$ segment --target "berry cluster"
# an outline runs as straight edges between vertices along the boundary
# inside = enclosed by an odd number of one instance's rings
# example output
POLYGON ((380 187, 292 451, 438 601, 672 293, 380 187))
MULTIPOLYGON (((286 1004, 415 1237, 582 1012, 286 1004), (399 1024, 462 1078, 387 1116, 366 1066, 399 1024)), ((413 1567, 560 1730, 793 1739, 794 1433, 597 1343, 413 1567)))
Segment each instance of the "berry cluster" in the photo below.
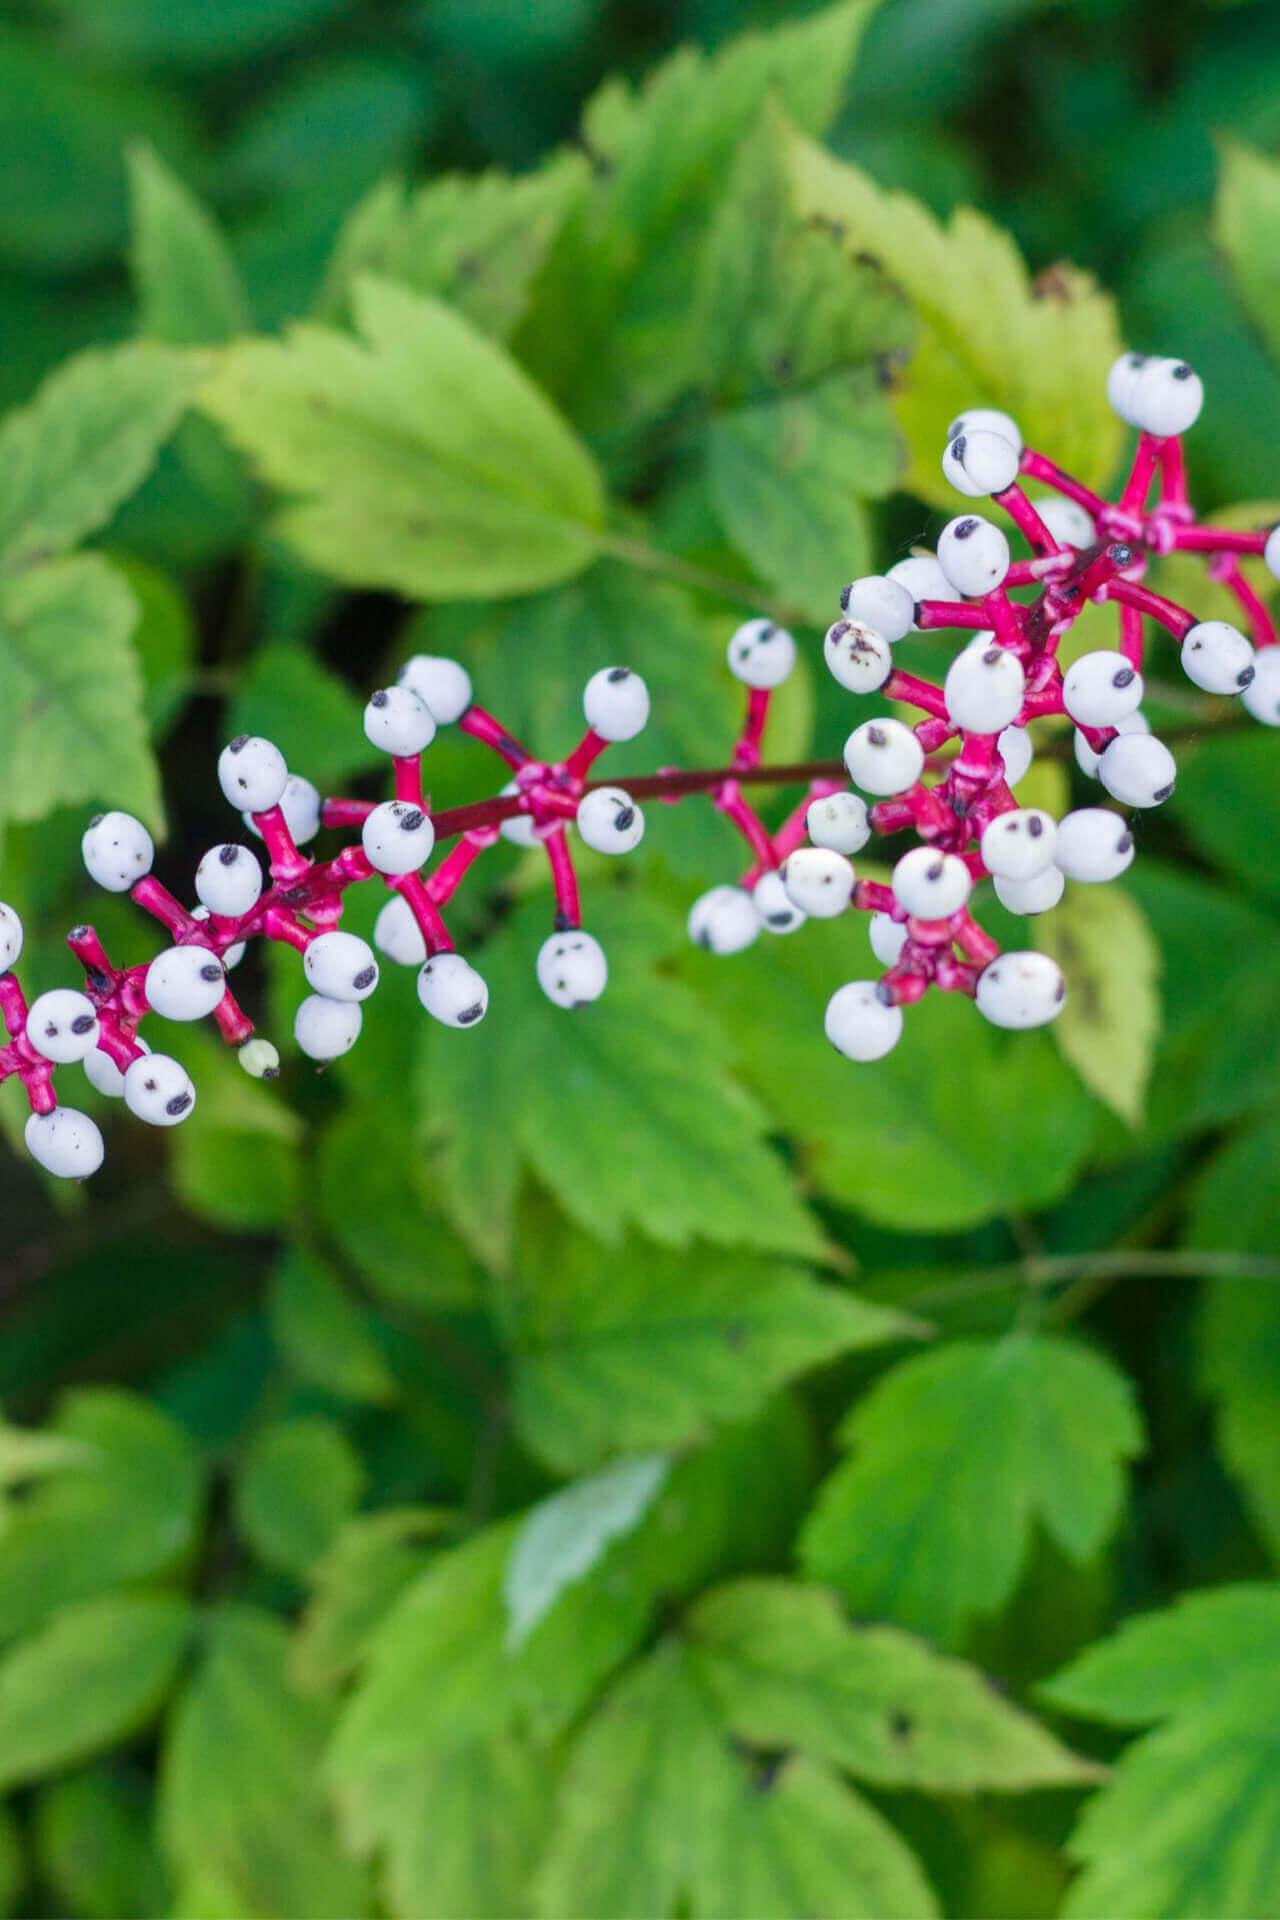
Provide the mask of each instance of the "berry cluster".
POLYGON ((250 1075, 274 1078, 280 1059, 235 1001, 227 977, 258 936, 296 948, 309 989, 294 1022, 299 1050, 323 1064, 351 1049, 380 974, 374 950, 340 926, 347 888, 378 879, 390 890, 373 935, 383 956, 418 970, 418 995, 427 1014, 451 1028, 473 1027, 487 1012, 487 984, 454 946, 442 913, 475 860, 501 838, 546 852, 555 896, 554 929, 535 957, 539 986, 558 1007, 581 1008, 601 996, 609 974, 603 948, 583 927, 569 829, 603 855, 630 853, 645 833, 640 799, 706 794, 746 841, 752 865, 739 882, 712 887, 689 911, 690 937, 719 955, 855 908, 868 913, 870 946, 884 973, 839 987, 826 1008, 827 1037, 852 1060, 877 1060, 897 1043, 906 1007, 932 987, 969 994, 994 1025, 1029 1029, 1054 1018, 1065 989, 1055 962, 1037 951, 1003 952, 969 912, 973 887, 989 878, 1006 909, 1032 916, 1056 905, 1068 880, 1095 884, 1123 874, 1135 855, 1128 819, 1107 807, 1079 808, 1058 821, 1014 797, 1033 759, 1029 724, 1056 714, 1071 718, 1079 767, 1123 807, 1149 809, 1173 792, 1176 763, 1141 715, 1145 620, 1168 629, 1197 688, 1240 697, 1259 721, 1280 726, 1280 650, 1269 614, 1240 569, 1241 555, 1260 555, 1280 578, 1280 531, 1234 532, 1198 526, 1188 496, 1180 436, 1200 414, 1202 385, 1185 363, 1125 354, 1109 376, 1111 403, 1140 438, 1118 502, 1107 502, 1028 447, 1008 414, 975 409, 952 423, 942 468, 962 495, 994 498, 1030 550, 1017 560, 1000 528, 968 511, 946 525, 936 547, 847 586, 823 647, 830 672, 852 694, 879 694, 923 713, 916 724, 879 713, 849 734, 842 762, 766 767, 760 756, 772 695, 796 664, 794 638, 771 619, 748 620, 730 639, 727 664, 746 689, 746 714, 729 765, 607 784, 588 777, 606 747, 636 738, 649 719, 649 690, 626 666, 598 671, 584 689, 585 733, 563 760, 541 761, 473 699, 469 674, 455 661, 419 654, 365 708, 365 734, 393 763, 394 797, 383 802, 322 798, 267 739, 239 736, 222 751, 217 772, 225 797, 266 850, 268 873, 244 839, 213 846, 198 863, 189 909, 153 875, 154 846, 143 824, 117 811, 92 820, 81 843, 90 877, 159 920, 171 942, 148 966, 114 968, 91 926, 67 936, 85 983, 27 1001, 13 971, 24 941, 18 914, 0 903, 0 1079, 19 1077, 31 1108, 25 1139, 35 1159, 52 1174, 83 1179, 102 1163, 103 1140, 93 1119, 57 1102, 55 1067, 80 1062, 93 1086, 154 1126, 178 1125, 194 1110, 195 1088, 179 1061, 152 1050, 138 1029, 149 1013, 178 1023, 212 1017, 250 1075), (495 797, 434 813, 424 791, 422 758, 440 726, 454 725, 499 756, 511 777, 495 797), (1141 584, 1150 556, 1196 551, 1239 605, 1247 629, 1195 616, 1141 584), (939 686, 895 666, 894 649, 908 634, 949 629, 970 635, 939 686), (1088 602, 1116 605, 1119 645, 1059 666, 1059 645, 1088 602), (852 860, 875 835, 909 831, 921 842, 899 857, 888 884, 856 875, 852 860), (771 833, 743 791, 761 784, 805 784, 803 802, 771 833), (358 830, 359 841, 322 860, 301 851, 325 828, 358 830), (1033 502, 1020 477, 1052 491, 1033 502), (437 842, 455 843, 428 874, 437 842))

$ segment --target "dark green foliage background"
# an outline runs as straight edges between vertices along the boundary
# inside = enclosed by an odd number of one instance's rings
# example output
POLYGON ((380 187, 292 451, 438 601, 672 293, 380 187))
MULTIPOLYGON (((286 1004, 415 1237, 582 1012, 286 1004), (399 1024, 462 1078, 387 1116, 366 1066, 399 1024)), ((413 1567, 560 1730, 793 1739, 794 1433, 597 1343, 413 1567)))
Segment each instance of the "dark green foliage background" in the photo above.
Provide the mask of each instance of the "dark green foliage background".
MULTIPOLYGON (((1280 1466, 1279 741, 1192 694, 1157 652, 1151 711, 1180 735, 1181 783, 1124 886, 1040 922, 1090 1014, 1067 1038, 994 1036, 966 1006, 923 1005, 889 1063, 854 1071, 821 1042, 826 994, 869 966, 861 927, 814 927, 719 966, 683 944, 687 900, 734 869, 733 844, 695 802, 656 814, 633 871, 587 870, 588 922, 611 952, 610 997, 574 1023, 542 1003, 531 975, 549 904, 543 873, 505 849, 453 912, 494 993, 476 1033, 427 1032, 408 976, 386 978, 349 1061, 256 1087, 201 1033, 172 1037, 201 1093, 191 1126, 165 1140, 111 1120, 107 1169, 89 1192, 54 1191, 19 1152, 0 1165, 0 1907, 12 1914, 714 1916, 1280 1916, 1280 1466)), ((79 874, 77 838, 91 804, 127 804, 167 824, 158 870, 177 890, 225 825, 212 760, 228 731, 261 728, 321 787, 379 791, 359 706, 414 646, 459 654, 486 702, 553 753, 570 742, 586 673, 624 657, 655 687, 654 736, 615 767, 719 761, 735 725, 721 649, 744 605, 781 608, 811 661, 836 590, 942 523, 934 445, 961 404, 1013 404, 1037 443, 1105 483, 1124 451, 1098 395, 1115 338, 1193 359, 1210 393, 1189 457, 1203 507, 1280 518, 1280 10, 1204 0, 894 0, 794 41, 811 9, 699 0, 25 0, 0 24, 0 409, 23 407, 53 368, 97 349, 0 439, 0 891, 29 921, 32 990, 67 980, 61 933, 91 914, 116 958, 143 958, 151 932, 79 874), (470 572, 413 533, 385 423, 355 431, 383 362, 424 372, 426 400, 405 418, 423 501, 458 506, 427 442, 446 405, 474 418, 516 363, 550 397, 539 537, 480 533, 470 572), (86 506, 68 509, 57 422, 113 450, 86 506), (286 364, 323 391, 337 419, 308 442, 283 387, 286 364), (299 318, 380 344, 333 375, 334 332, 259 344, 299 318), (639 82, 684 42, 708 51, 629 100, 606 77, 639 82), (11 511, 29 458, 32 496, 64 517, 11 511), (90 686, 90 726, 67 707, 67 675, 90 686), (802 134, 861 172, 829 175, 802 134)), ((839 750, 850 703, 808 668, 778 704, 778 757, 839 750)), ((253 958, 237 981, 265 1032, 288 1036, 297 968, 253 958)), ((430 764, 437 799, 476 798, 491 776, 478 751, 442 734, 430 764)), ((1085 795, 1060 736, 1042 741, 1045 802, 1085 795)), ((515 401, 482 429, 501 453, 515 401)))

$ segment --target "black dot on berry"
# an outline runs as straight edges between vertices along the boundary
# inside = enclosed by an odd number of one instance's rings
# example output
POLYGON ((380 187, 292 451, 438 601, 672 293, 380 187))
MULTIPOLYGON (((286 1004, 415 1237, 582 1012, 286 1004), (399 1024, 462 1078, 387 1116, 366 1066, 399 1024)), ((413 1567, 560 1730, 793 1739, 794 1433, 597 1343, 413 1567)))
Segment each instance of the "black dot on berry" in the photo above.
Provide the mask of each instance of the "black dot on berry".
POLYGON ((93 817, 89 824, 91 829, 95 828, 100 825, 104 817, 101 813, 93 817))
POLYGON ((630 669, 623 667, 616 667, 608 671, 607 679, 610 684, 618 684, 630 677, 630 669))
POLYGON ((1124 688, 1131 684, 1135 677, 1135 671, 1130 665, 1116 671, 1113 677, 1112 684, 1117 688, 1124 688))
POLYGON ((1037 838, 1043 834, 1043 821, 1037 816, 1033 815, 1027 824, 1027 830, 1030 837, 1037 838))
POLYGON ((241 734, 232 739, 227 749, 231 754, 238 755, 248 745, 250 736, 241 734))
POLYGON ((1170 782, 1155 792, 1153 796, 1154 800, 1158 803, 1163 801, 1171 795, 1174 789, 1174 783, 1170 782))
POLYGON ((1250 685, 1255 676, 1255 669, 1253 665, 1249 665, 1241 671, 1237 677, 1237 685, 1243 689, 1250 685))
POLYGON ((998 645, 994 645, 985 651, 982 657, 983 663, 988 666, 993 666, 1001 660, 1002 650, 998 645))
POLYGON ((956 540, 967 540, 977 531, 982 522, 976 517, 971 516, 958 521, 953 528, 953 534, 956 540))
POLYGON ((462 1026, 468 1026, 475 1023, 482 1017, 484 1009, 482 1004, 478 1002, 457 1015, 457 1025, 462 1026))
POLYGON ((386 690, 378 690, 372 695, 370 703, 374 708, 379 709, 383 708, 389 704, 389 696, 386 690))
POLYGON ((1065 998, 1066 988, 1065 981, 1060 979, 1057 986, 1055 994, 1055 1001, 1060 1002, 1065 998))
POLYGON ((377 977, 377 971, 376 966, 370 966, 363 969, 354 976, 352 984, 356 990, 361 991, 373 985, 377 977))
POLYGON ((1131 563, 1133 556, 1132 550, 1126 543, 1115 543, 1108 551, 1108 557, 1117 567, 1125 567, 1131 563))
POLYGON ((1116 845, 1116 852, 1121 853, 1128 852, 1133 845, 1133 837, 1131 833, 1126 831, 1119 836, 1116 845))
POLYGON ((887 737, 882 728, 874 726, 869 726, 867 736, 868 741, 872 746, 879 747, 887 745, 887 737))
POLYGON ((158 1084, 154 1078, 149 1078, 144 1083, 144 1090, 148 1092, 157 1092, 158 1084))
POLYGON ((59 1029, 56 1023, 51 1021, 46 1025, 45 1032, 47 1038, 54 1038, 58 1035, 59 1029))
POLYGON ((223 970, 220 964, 212 963, 200 968, 200 978, 211 983, 218 981, 222 978, 223 970))
POLYGON ((627 807, 620 810, 616 817, 615 825, 619 831, 625 831, 633 824, 635 817, 635 808, 627 807))
POLYGON ((769 641, 776 637, 779 631, 778 627, 773 622, 764 622, 758 629, 757 638, 762 641, 769 641))
POLYGON ((190 1093, 184 1092, 173 1097, 166 1104, 165 1111, 169 1116, 177 1117, 186 1111, 192 1104, 192 1099, 190 1093))
POLYGON ((962 434, 956 437, 951 445, 950 452, 953 459, 958 463, 963 463, 966 450, 966 437, 962 434))
POLYGON ((880 1003, 886 1006, 894 1006, 893 992, 884 981, 876 983, 875 996, 880 1003))
POLYGON ((562 910, 557 910, 554 919, 554 931, 559 932, 564 932, 568 930, 572 923, 568 915, 562 910))
POLYGON ((399 820, 400 829, 407 832, 415 832, 423 825, 425 817, 421 810, 414 808, 405 813, 399 820))
POLYGON ((1182 382, 1192 377, 1192 370, 1190 366, 1184 363, 1180 363, 1171 370, 1173 379, 1182 382))
POLYGON ((91 1031, 95 1023, 95 1015, 87 1014, 78 1017, 73 1021, 71 1031, 78 1036, 91 1031))
POLYGON ((219 854, 219 862, 225 867, 229 867, 237 863, 240 851, 238 847, 229 844, 221 847, 219 854))
POLYGON ((931 882, 935 882, 941 878, 943 873, 943 861, 939 859, 931 865, 927 871, 927 877, 931 882))

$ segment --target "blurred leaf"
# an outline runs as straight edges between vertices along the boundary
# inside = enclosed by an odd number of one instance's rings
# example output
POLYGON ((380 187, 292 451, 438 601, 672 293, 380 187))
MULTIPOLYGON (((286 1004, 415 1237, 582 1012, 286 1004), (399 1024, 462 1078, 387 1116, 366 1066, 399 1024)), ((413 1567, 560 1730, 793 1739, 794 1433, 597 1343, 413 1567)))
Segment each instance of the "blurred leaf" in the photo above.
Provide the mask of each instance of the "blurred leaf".
POLYGON ((180 353, 148 342, 86 350, 54 372, 27 405, 7 415, 0 425, 0 552, 7 570, 29 567, 55 556, 105 525, 116 508, 143 480, 193 394, 197 377, 192 363, 180 353))
POLYGON ((778 1580, 753 1579, 717 1588, 697 1602, 688 1622, 687 1641, 699 1680, 738 1739, 768 1751, 798 1749, 879 1786, 968 1793, 977 1789, 1011 1792, 1091 1780, 1097 1771, 997 1693, 975 1668, 941 1657, 924 1643, 892 1628, 854 1625, 844 1615, 835 1594, 778 1580))
POLYGON ((28 1869, 24 1853, 23 1833, 12 1810, 5 1806, 0 1808, 0 1909, 6 1916, 19 1914, 28 1879, 28 1869))
POLYGON ((1014 1334, 996 1342, 958 1341, 898 1364, 852 1407, 840 1432, 852 1455, 828 1479, 802 1532, 802 1559, 808 1573, 837 1587, 856 1608, 932 1635, 944 1646, 960 1646, 972 1621, 1007 1605, 1023 1572, 1034 1526, 1040 1524, 1070 1560, 1085 1563, 1101 1550, 1119 1523, 1126 1491, 1125 1464, 1142 1449, 1142 1430, 1130 1383, 1108 1360, 1066 1340, 1014 1334))
POLYGON ((1072 885, 1061 905, 1038 922, 1036 945, 1059 963, 1067 983, 1067 1000, 1052 1029, 1054 1039, 1090 1089, 1134 1128, 1140 1123, 1160 1025, 1159 951, 1141 909, 1127 892, 1114 886, 1072 885))
POLYGON ((1013 414, 1030 444, 1051 450, 1054 460, 1088 484, 1104 484, 1116 462, 1122 431, 1105 398, 1106 374, 1120 350, 1113 307, 1089 276, 1067 265, 1055 265, 1034 282, 1011 239, 975 210, 959 208, 945 228, 920 204, 901 194, 886 194, 857 169, 841 164, 807 140, 794 138, 790 155, 798 213, 806 220, 823 220, 837 230, 852 257, 868 254, 911 298, 921 323, 917 347, 895 395, 895 412, 912 456, 907 485, 929 502, 951 510, 955 497, 941 475, 940 462, 949 423, 966 406, 996 406, 1013 414))
POLYGON ((162 735, 169 729, 188 695, 195 664, 196 638, 191 608, 185 595, 166 573, 130 556, 112 553, 112 567, 123 576, 139 610, 131 641, 144 682, 144 714, 153 735, 162 735))
POLYGON ((439 296, 483 332, 504 340, 523 316, 531 285, 572 202, 581 190, 586 161, 578 154, 553 156, 533 174, 511 177, 492 172, 477 176, 445 175, 407 194, 398 181, 383 182, 360 202, 342 230, 326 284, 324 306, 326 317, 344 314, 359 276, 367 271, 395 280, 419 293, 439 296))
POLYGON ((162 1868, 150 1829, 150 1805, 138 1792, 130 1792, 103 1767, 70 1775, 43 1790, 37 1802, 35 1823, 36 1847, 41 1875, 50 1887, 61 1911, 84 1916, 84 1920, 118 1920, 118 1916, 169 1910, 162 1868))
POLYGON ((1220 180, 1214 218, 1214 238, 1226 256, 1242 305, 1273 355, 1280 359, 1280 270, 1277 266, 1277 254, 1280 249, 1280 162, 1234 139, 1222 145, 1220 180))
POLYGON ((687 989, 644 966, 638 900, 598 899, 592 920, 598 936, 607 934, 609 910, 636 933, 629 943, 620 926, 609 990, 599 1002, 570 1014, 530 990, 531 961, 547 931, 547 903, 535 900, 514 913, 484 961, 492 997, 491 1018, 463 1035, 433 1025, 420 1060, 421 1136, 437 1157, 443 1204, 463 1238, 493 1264, 507 1261, 522 1163, 546 1185, 575 1224, 614 1245, 631 1225, 666 1245, 684 1247, 697 1235, 720 1243, 812 1257, 821 1245, 816 1229, 766 1142, 763 1112, 726 1072, 728 1048, 687 989), (503 1018, 504 1009, 519 1007, 518 1019, 503 1018))
POLYGON ((236 1485, 236 1521, 241 1532, 264 1563, 297 1576, 305 1576, 333 1541, 358 1504, 365 1477, 361 1461, 338 1423, 314 1417, 281 1421, 264 1429, 253 1443, 236 1485))
POLYGON ((395 1379, 371 1330, 369 1318, 331 1269, 300 1247, 286 1248, 276 1270, 268 1304, 274 1336, 286 1358, 303 1379, 313 1381, 341 1398, 378 1403, 395 1397, 395 1379))
POLYGON ((114 1389, 81 1389, 62 1400, 51 1431, 85 1456, 83 1462, 38 1483, 11 1516, 0 1553, 0 1638, 7 1639, 42 1623, 58 1607, 93 1596, 123 1582, 153 1577, 178 1565, 194 1546, 201 1505, 201 1464, 187 1436, 174 1422, 139 1397, 114 1389))
POLYGON ((1041 1689, 1051 1704, 1069 1713, 1115 1725, 1159 1726, 1129 1746, 1116 1765, 1112 1779, 1087 1805, 1068 1846, 1084 1870, 1069 1892, 1064 1912, 1072 1920, 1095 1920, 1121 1913, 1143 1920, 1197 1920, 1205 1914, 1247 1914, 1270 1920, 1280 1913, 1280 1886, 1273 1870, 1274 1840, 1280 1813, 1280 1765, 1271 1692, 1280 1646, 1280 1587, 1240 1586, 1193 1594, 1165 1612, 1142 1616, 1093 1648, 1041 1689))
POLYGON ((609 1453, 681 1446, 704 1436, 710 1423, 748 1416, 787 1379, 838 1354, 912 1337, 921 1331, 919 1323, 817 1281, 799 1268, 701 1247, 680 1254, 657 1249, 633 1237, 611 1250, 581 1236, 521 1236, 515 1278, 504 1290, 506 1331, 515 1351, 514 1405, 517 1423, 527 1444, 561 1472, 588 1467, 609 1453))
POLYGON ((910 1920, 939 1912, 918 1864, 890 1824, 821 1763, 798 1757, 751 1767, 699 1682, 697 1666, 676 1640, 668 1640, 616 1685, 576 1740, 547 1860, 540 1875, 537 1911, 551 1920, 564 1917, 739 1913, 799 1920, 818 1912, 869 1920, 889 1913, 910 1920))
POLYGON ((244 295, 231 251, 208 209, 148 146, 136 144, 129 152, 129 174, 132 208, 132 271, 139 309, 139 331, 148 337, 177 346, 198 346, 222 341, 243 330, 246 320, 244 295))
POLYGON ((240 1920, 276 1920, 276 1916, 305 1914, 319 1920, 338 1920, 367 1911, 368 1893, 363 1872, 337 1847, 318 1785, 318 1760, 331 1718, 325 1705, 294 1693, 286 1679, 290 1639, 284 1623, 248 1607, 227 1607, 210 1621, 206 1657, 172 1715, 161 1763, 159 1790, 159 1833, 172 1870, 179 1882, 215 1884, 240 1920))
POLYGON ((661 1455, 644 1455, 621 1460, 556 1492, 529 1512, 513 1542, 503 1581, 503 1596, 509 1619, 507 1645, 517 1650, 567 1587, 582 1579, 596 1565, 611 1541, 630 1532, 641 1521, 662 1488, 669 1471, 669 1461, 661 1455))
POLYGON ((334 1689, 355 1671, 367 1638, 405 1588, 424 1571, 430 1549, 428 1543, 447 1525, 448 1515, 429 1509, 390 1509, 347 1519, 309 1573, 312 1593, 298 1631, 291 1666, 293 1677, 305 1692, 334 1689))
POLYGON ((127 59, 188 64, 197 68, 206 64, 248 62, 276 43, 292 41, 345 10, 350 0, 222 0, 212 9, 199 0, 53 0, 81 40, 127 59))
POLYGON ((240 120, 222 157, 222 173, 236 192, 284 195, 308 190, 321 179, 350 198, 363 189, 382 168, 392 163, 424 130, 420 122, 430 117, 430 78, 395 58, 364 53, 286 69, 284 81, 254 103, 240 120))
POLYGON ((1272 858, 1268 836, 1259 830, 1259 823, 1275 818, 1280 808, 1280 766, 1271 729, 1260 729, 1217 739, 1208 737, 1182 762, 1172 806, 1188 835, 1198 847, 1223 864, 1247 888, 1273 903, 1280 901, 1280 872, 1272 858))
POLYGON ((56 1771, 132 1734, 151 1720, 168 1696, 176 1678, 192 1622, 188 1602, 173 1596, 115 1594, 82 1601, 63 1609, 31 1637, 10 1648, 0 1660, 0 1785, 6 1789, 56 1771))
MULTIPOLYGON (((1229 1471, 1239 1485, 1251 1517, 1275 1559, 1280 1559, 1280 1454, 1275 1443, 1275 1412, 1280 1399, 1280 1282, 1240 1277, 1214 1280, 1206 1289, 1199 1324, 1199 1376, 1203 1389, 1215 1405, 1218 1448, 1229 1471)), ((1273 1131, 1271 1145, 1279 1144, 1273 1131)))
POLYGON ((350 776, 385 765, 384 757, 370 745, 362 729, 362 704, 342 681, 300 646, 286 643, 266 645, 254 653, 237 685, 225 727, 229 735, 245 732, 262 734, 276 742, 292 767, 305 767, 308 775, 324 792, 350 776))
POLYGON ((0 1423, 0 1486, 7 1488, 76 1467, 83 1469, 97 1464, 94 1449, 69 1436, 0 1423))
POLYGON ((336 1245, 373 1289, 391 1301, 424 1308, 458 1308, 474 1303, 478 1294, 478 1271, 469 1253, 433 1205, 426 1169, 407 1128, 364 1106, 352 1104, 328 1127, 321 1142, 319 1160, 320 1203, 324 1225, 336 1245))
POLYGON ((190 1071, 197 1090, 197 1107, 192 1121, 173 1135, 170 1161, 173 1186, 182 1201, 198 1215, 232 1231, 250 1231, 276 1226, 290 1217, 296 1200, 299 1175, 297 1145, 302 1127, 298 1116, 284 1104, 276 1085, 252 1081, 237 1062, 234 1052, 202 1033, 187 1028, 177 1049, 190 1071))
POLYGON ((546 58, 561 50, 572 50, 574 43, 589 34, 603 8, 603 0, 544 0, 534 9, 521 0, 432 0, 426 11, 428 31, 441 45, 459 55, 486 62, 518 62, 546 58))
POLYGON ((418 598, 470 598, 552 584, 581 570, 592 557, 605 507, 599 475, 590 457, 549 403, 502 351, 444 306, 382 281, 364 280, 357 289, 356 308, 363 344, 314 326, 298 326, 284 342, 252 341, 228 348, 201 400, 267 481, 293 498, 278 522, 282 537, 304 560, 348 584, 388 587, 418 598))

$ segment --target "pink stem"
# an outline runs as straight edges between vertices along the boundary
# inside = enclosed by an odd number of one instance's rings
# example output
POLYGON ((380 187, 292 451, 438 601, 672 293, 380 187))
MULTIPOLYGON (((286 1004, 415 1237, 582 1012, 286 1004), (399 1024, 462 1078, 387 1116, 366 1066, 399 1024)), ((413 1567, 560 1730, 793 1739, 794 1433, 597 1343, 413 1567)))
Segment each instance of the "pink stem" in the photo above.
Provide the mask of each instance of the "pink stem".
POLYGON ((407 902, 421 931, 428 954, 451 951, 453 944, 431 892, 419 873, 388 878, 387 885, 407 902))
POLYGON ((744 725, 733 755, 735 766, 744 770, 759 765, 761 744, 767 723, 773 690, 750 688, 747 695, 747 705, 744 725))
POLYGON ((577 879, 564 827, 557 827, 545 836, 544 842, 551 870, 556 903, 556 923, 558 931, 581 927, 581 919, 577 879))
POLYGON ((1267 531, 1247 532, 1205 527, 1178 527, 1174 533, 1172 545, 1175 551, 1260 555, 1265 548, 1268 536, 1267 531))
POLYGON ((397 800, 426 811, 428 807, 424 797, 421 760, 420 756, 393 759, 394 794, 397 800))
POLYGON ((1133 605, 1124 604, 1119 607, 1120 623, 1120 650, 1128 661, 1138 670, 1142 669, 1144 652, 1143 619, 1141 611, 1133 605))
POLYGON ((936 719, 947 720, 947 711, 945 697, 941 688, 905 671, 896 669, 890 674, 883 691, 889 698, 912 704, 936 719))
POLYGON ((947 602, 926 600, 916 604, 916 624, 921 631, 954 628, 980 630, 989 624, 980 606, 967 602, 947 602))
POLYGON ((445 904, 451 897, 474 862, 494 841, 487 835, 474 834, 461 838, 426 882, 426 888, 432 900, 439 905, 445 904))
POLYGON ((1265 604, 1250 585, 1234 556, 1224 554, 1210 566, 1210 576, 1228 589, 1245 612, 1254 646, 1260 650, 1275 645, 1278 638, 1276 626, 1265 604))
POLYGON ((1145 432, 1140 434, 1131 469, 1122 491, 1119 503, 1120 512, 1128 514, 1140 514, 1143 510, 1161 459, 1162 440, 1145 432))
POLYGON ((362 827, 376 807, 374 802, 343 798, 325 799, 322 804, 321 819, 324 827, 344 829, 362 827))
POLYGON ((1034 551, 1043 555, 1054 555, 1060 550, 1059 543, 1050 532, 1033 504, 1016 482, 1001 493, 992 496, 993 500, 1007 512, 1034 551))
POLYGON ((611 743, 598 734, 594 729, 589 728, 563 764, 563 771, 572 780, 581 780, 611 743))
POLYGON ((1095 597, 1100 600, 1113 600, 1134 608, 1154 619, 1181 641, 1196 622, 1195 616, 1173 602, 1135 582, 1113 579, 1102 587, 1095 597))
POLYGON ((1095 517, 1103 511, 1107 503, 1100 496, 1068 474, 1045 456, 1027 447, 1023 452, 1020 462, 1021 471, 1026 475, 1049 486, 1065 497, 1083 506, 1095 517))
POLYGON ((158 920, 182 942, 191 941, 199 932, 201 923, 195 920, 153 875, 148 875, 134 885, 130 893, 135 903, 158 920))
POLYGON ((486 710, 477 706, 472 706, 464 712, 458 723, 460 730, 495 751, 515 769, 527 764, 533 756, 486 710))
POLYGON ((734 825, 746 841, 758 865, 766 870, 776 867, 777 861, 770 837, 758 816, 741 794, 735 781, 726 781, 713 797, 715 805, 734 825))
POLYGON ((297 847, 281 807, 277 806, 253 817, 255 824, 262 835, 273 880, 281 884, 290 885, 306 872, 311 862, 297 847))

